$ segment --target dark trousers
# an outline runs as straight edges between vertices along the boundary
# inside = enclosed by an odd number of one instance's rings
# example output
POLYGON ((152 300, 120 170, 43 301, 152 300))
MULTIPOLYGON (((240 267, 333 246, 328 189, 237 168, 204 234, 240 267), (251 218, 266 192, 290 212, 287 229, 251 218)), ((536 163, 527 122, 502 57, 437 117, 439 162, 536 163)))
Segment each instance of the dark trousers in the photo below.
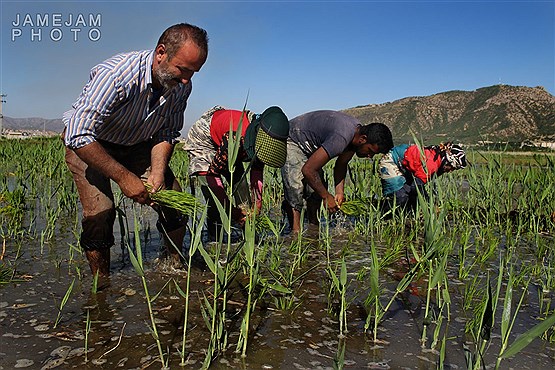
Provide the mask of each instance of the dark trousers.
POLYGON ((382 204, 382 212, 387 212, 395 207, 404 211, 414 211, 418 203, 418 193, 422 194, 427 199, 427 194, 424 183, 419 178, 411 178, 402 188, 386 198, 382 204))

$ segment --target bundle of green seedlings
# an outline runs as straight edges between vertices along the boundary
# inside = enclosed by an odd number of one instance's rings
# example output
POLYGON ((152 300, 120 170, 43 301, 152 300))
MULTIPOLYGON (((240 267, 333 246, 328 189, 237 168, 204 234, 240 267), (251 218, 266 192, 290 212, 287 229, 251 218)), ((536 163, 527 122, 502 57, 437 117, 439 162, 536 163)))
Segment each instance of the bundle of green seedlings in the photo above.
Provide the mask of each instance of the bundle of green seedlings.
POLYGON ((359 216, 368 214, 371 208, 371 198, 362 198, 360 199, 355 199, 345 202, 341 204, 340 209, 343 213, 349 216, 359 216))
POLYGON ((262 232, 266 230, 272 230, 276 227, 275 226, 271 219, 266 215, 260 215, 255 218, 255 227, 257 232, 262 232))
MULTIPOLYGON (((197 198, 193 195, 188 193, 170 189, 166 190, 165 189, 149 194, 151 200, 160 205, 172 208, 180 212, 185 215, 192 215, 196 212, 198 213, 202 208, 203 206, 197 198)), ((146 184, 145 185, 149 191, 153 188, 150 185, 146 184)))

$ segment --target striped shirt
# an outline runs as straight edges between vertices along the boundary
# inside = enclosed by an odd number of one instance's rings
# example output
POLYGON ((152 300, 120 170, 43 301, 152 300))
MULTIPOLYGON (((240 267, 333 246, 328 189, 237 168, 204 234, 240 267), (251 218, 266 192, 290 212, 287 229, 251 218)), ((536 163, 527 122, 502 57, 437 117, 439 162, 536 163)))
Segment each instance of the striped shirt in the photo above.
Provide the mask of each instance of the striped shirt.
POLYGON ((80 148, 97 140, 102 140, 119 145, 133 145, 151 139, 157 142, 165 141, 175 144, 183 126, 185 108, 192 89, 192 83, 180 84, 166 91, 161 96, 155 95, 152 86, 152 74, 151 70, 154 54, 153 50, 147 50, 119 54, 93 67, 89 79, 77 101, 72 105, 72 109, 64 113, 63 120, 66 126, 65 144, 72 149, 80 148))

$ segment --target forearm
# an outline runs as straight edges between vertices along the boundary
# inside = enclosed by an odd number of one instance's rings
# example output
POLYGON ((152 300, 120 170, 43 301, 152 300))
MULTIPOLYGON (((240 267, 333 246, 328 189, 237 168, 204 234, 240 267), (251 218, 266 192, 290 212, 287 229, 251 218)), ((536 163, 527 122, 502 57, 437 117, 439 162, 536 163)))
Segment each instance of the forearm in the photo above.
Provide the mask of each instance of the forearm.
POLYGON ((332 213, 337 211, 338 207, 336 202, 334 196, 329 193, 326 186, 323 183, 320 176, 320 172, 325 164, 331 159, 324 148, 320 147, 309 158, 302 168, 302 173, 305 179, 312 188, 323 200, 328 211, 332 213))
POLYGON ((175 146, 167 142, 160 142, 153 146, 151 153, 151 173, 159 175, 164 175, 167 168, 173 152, 174 147, 175 146))
POLYGON ((324 199, 328 196, 331 196, 326 187, 323 183, 320 177, 320 172, 325 165, 331 159, 327 153, 324 148, 321 147, 312 154, 302 168, 301 171, 305 180, 314 191, 324 199))
POLYGON ((339 194, 343 195, 344 193, 344 189, 346 174, 346 167, 344 168, 337 168, 339 167, 335 165, 334 172, 335 194, 337 195, 339 194))
POLYGON ((259 169, 252 168, 250 172, 251 191, 253 195, 253 200, 256 205, 258 210, 260 211, 262 206, 263 179, 263 170, 259 169))
POLYGON ((334 177, 335 191, 336 197, 344 198, 344 186, 348 168, 348 164, 355 153, 351 151, 349 151, 341 154, 337 159, 334 168, 334 177))
POLYGON ((306 168, 305 166, 302 171, 304 178, 308 184, 318 195, 324 199, 331 194, 323 183, 321 179, 318 171, 306 168))
POLYGON ((104 148, 98 142, 94 142, 73 151, 89 166, 99 172, 103 175, 115 181, 126 196, 142 204, 147 204, 149 201, 149 195, 141 179, 108 154, 104 148))
POLYGON ((80 148, 74 150, 81 160, 82 160, 89 166, 100 172, 102 174, 118 183, 122 181, 128 176, 133 174, 111 156, 107 152, 102 146, 102 145, 95 141, 80 148))
POLYGON ((319 171, 302 171, 305 179, 312 188, 322 199, 323 203, 327 210, 331 213, 338 212, 339 208, 338 204, 335 198, 327 189, 320 177, 319 171))

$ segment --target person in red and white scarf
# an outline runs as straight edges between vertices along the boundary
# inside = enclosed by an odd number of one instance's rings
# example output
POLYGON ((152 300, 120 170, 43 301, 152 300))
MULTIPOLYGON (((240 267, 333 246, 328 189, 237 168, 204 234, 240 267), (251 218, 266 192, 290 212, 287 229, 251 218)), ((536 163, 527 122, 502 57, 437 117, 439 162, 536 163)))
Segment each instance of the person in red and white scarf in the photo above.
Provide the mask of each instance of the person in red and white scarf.
POLYGON ((466 155, 461 146, 450 142, 421 148, 417 144, 410 145, 404 144, 396 146, 380 159, 379 171, 384 199, 382 210, 387 211, 396 206, 407 209, 415 209, 419 192, 426 196, 424 185, 433 178, 452 171, 467 167, 466 155))

